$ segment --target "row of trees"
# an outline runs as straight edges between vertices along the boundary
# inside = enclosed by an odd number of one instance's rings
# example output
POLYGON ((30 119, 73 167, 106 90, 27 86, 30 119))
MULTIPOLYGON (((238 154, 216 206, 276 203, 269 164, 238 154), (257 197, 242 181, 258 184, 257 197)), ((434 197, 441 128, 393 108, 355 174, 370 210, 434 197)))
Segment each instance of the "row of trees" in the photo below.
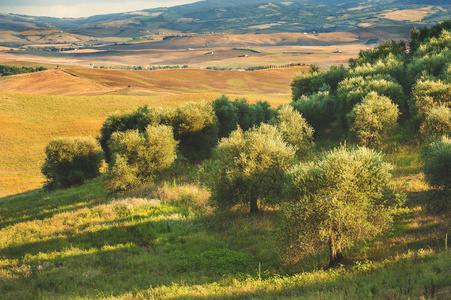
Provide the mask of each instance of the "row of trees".
MULTIPOLYGON (((410 119, 415 129, 420 129, 424 138, 431 136, 439 136, 451 130, 449 116, 451 105, 451 32, 451 21, 447 21, 428 29, 415 30, 411 32, 411 42, 388 42, 372 50, 361 51, 356 59, 350 59, 350 69, 335 65, 325 72, 312 71, 308 73, 300 74, 292 81, 293 107, 302 113, 305 118, 318 130, 329 127, 336 122, 343 131, 349 131, 362 144, 367 145, 380 143, 387 134, 387 130, 381 128, 394 128, 393 116, 398 115, 398 123, 410 119), (392 106, 389 110, 386 102, 387 114, 378 114, 378 123, 385 123, 384 127, 373 123, 371 131, 363 132, 362 126, 357 124, 356 111, 356 105, 360 105, 367 98, 370 93, 376 93, 382 99, 388 98, 396 107, 399 112, 395 113, 392 106), (367 137, 372 132, 373 136, 369 141, 367 137)), ((371 110, 376 111, 382 109, 374 107, 379 101, 366 101, 365 107, 371 110)), ((375 122, 374 114, 368 114, 365 122, 375 122)))
POLYGON ((32 67, 17 67, 4 65, 0 65, 0 76, 7 76, 19 74, 36 72, 46 70, 46 68, 42 67, 42 66, 34 68, 32 67))

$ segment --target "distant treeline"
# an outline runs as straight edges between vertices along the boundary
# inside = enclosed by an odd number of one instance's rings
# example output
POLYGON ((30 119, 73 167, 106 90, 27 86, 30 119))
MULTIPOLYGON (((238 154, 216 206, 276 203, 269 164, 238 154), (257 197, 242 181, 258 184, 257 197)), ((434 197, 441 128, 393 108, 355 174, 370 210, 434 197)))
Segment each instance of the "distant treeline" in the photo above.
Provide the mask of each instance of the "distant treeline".
POLYGON ((255 53, 262 53, 258 51, 250 48, 232 48, 232 50, 235 50, 248 51, 255 53))
POLYGON ((4 65, 0 65, 0 76, 7 76, 12 75, 25 73, 29 73, 41 71, 46 70, 46 68, 42 67, 42 66, 34 68, 30 67, 16 67, 4 65))
MULTIPOLYGON (((181 65, 173 65, 171 66, 154 66, 150 67, 134 66, 94 66, 94 68, 107 69, 115 69, 136 70, 149 70, 172 69, 185 69, 190 67, 187 65, 179 66, 181 65)), ((285 68, 297 66, 305 66, 305 63, 290 63, 292 64, 278 65, 269 65, 263 66, 263 65, 244 68, 245 71, 250 71, 266 69, 277 68, 285 68)), ((208 66, 204 69, 211 70, 233 70, 235 69, 228 67, 208 66)), ((243 68, 238 67, 237 70, 243 69, 243 68)))

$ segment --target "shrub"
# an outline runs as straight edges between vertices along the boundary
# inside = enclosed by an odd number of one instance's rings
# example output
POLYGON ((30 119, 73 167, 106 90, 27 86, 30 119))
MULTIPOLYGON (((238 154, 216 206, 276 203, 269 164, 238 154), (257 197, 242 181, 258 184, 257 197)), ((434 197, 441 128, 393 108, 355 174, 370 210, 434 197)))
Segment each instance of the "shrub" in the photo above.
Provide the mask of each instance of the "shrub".
POLYGON ((363 99, 362 103, 357 104, 351 112, 347 116, 350 129, 354 134, 361 145, 367 146, 380 144, 394 129, 399 115, 399 111, 397 105, 393 104, 390 99, 384 96, 380 96, 375 92, 371 92, 363 99))
POLYGON ((424 167, 424 173, 426 177, 426 181, 432 186, 438 188, 442 188, 447 190, 451 190, 451 140, 448 136, 444 136, 439 139, 431 139, 428 144, 423 151, 422 156, 425 164, 424 167))
POLYGON ((109 115, 106 119, 100 131, 100 135, 99 142, 105 154, 105 158, 107 162, 110 162, 112 157, 108 145, 111 135, 115 132, 123 132, 136 129, 141 133, 145 131, 146 127, 150 124, 156 125, 162 123, 162 119, 161 115, 164 115, 161 109, 149 109, 146 105, 126 112, 125 113, 115 112, 109 115))
POLYGON ((45 161, 41 169, 42 174, 46 177, 47 181, 45 185, 48 189, 66 188, 75 185, 82 184, 85 180, 94 178, 99 175, 101 165, 103 156, 101 148, 95 139, 91 137, 59 137, 50 141, 46 147, 45 151, 46 157, 45 161))
POLYGON ((275 117, 272 122, 278 129, 282 134, 283 140, 290 145, 294 147, 298 155, 301 155, 307 151, 313 144, 312 140, 314 131, 314 129, 310 126, 299 112, 295 110, 290 106, 286 105, 279 108, 275 117))
POLYGON ((279 195, 283 185, 284 171, 291 163, 295 154, 294 148, 283 141, 282 133, 278 131, 276 127, 264 123, 260 127, 255 127, 248 131, 244 132, 239 128, 227 138, 222 139, 216 150, 217 164, 209 184, 211 189, 213 205, 222 210, 230 208, 238 204, 250 205, 250 214, 259 211, 258 200, 262 204, 275 204, 280 200, 279 195))
POLYGON ((431 108, 426 115, 425 121, 421 127, 420 130, 424 138, 433 137, 440 137, 444 135, 449 135, 451 132, 451 109, 443 105, 439 105, 441 106, 431 108))
POLYGON ((324 250, 329 250, 331 266, 342 258, 343 249, 350 247, 354 242, 376 236, 388 228, 391 223, 391 219, 389 207, 395 204, 397 200, 385 193, 391 176, 390 172, 391 166, 384 162, 381 155, 367 148, 355 148, 348 150, 343 146, 329 152, 319 161, 315 164, 300 164, 286 173, 288 177, 286 195, 291 204, 287 205, 284 210, 284 216, 280 236, 280 251, 286 262, 295 263, 308 256, 315 255, 324 250))
POLYGON ((428 80, 418 80, 413 88, 412 93, 412 97, 409 103, 412 114, 420 126, 425 122, 426 115, 432 107, 439 105, 443 105, 451 108, 451 84, 446 84, 440 81, 428 80))
POLYGON ((301 113, 308 123, 314 128, 316 132, 321 129, 325 129, 329 127, 331 123, 335 121, 336 112, 335 111, 335 99, 331 92, 330 86, 325 84, 318 92, 313 94, 309 96, 302 96, 296 101, 291 102, 290 105, 296 110, 301 113))
POLYGON ((361 102, 370 92, 374 91, 381 95, 388 97, 394 103, 398 105, 398 109, 403 113, 405 110, 405 105, 406 97, 400 84, 396 83, 389 75, 376 75, 378 76, 368 77, 365 78, 361 76, 348 78, 340 82, 337 92, 337 99, 339 107, 338 117, 342 125, 346 125, 346 115, 353 109, 355 105, 361 102))
POLYGON ((173 136, 172 128, 164 125, 153 126, 149 125, 146 129, 145 133, 141 133, 137 130, 129 130, 125 132, 115 132, 111 137, 109 145, 113 158, 106 175, 105 182, 105 189, 111 192, 115 192, 122 191, 133 188, 142 183, 154 180, 155 176, 170 166, 176 157, 175 153, 177 144, 173 136))
POLYGON ((183 156, 189 159, 203 159, 209 157, 211 154, 211 149, 217 145, 218 138, 217 135, 218 130, 217 125, 217 121, 211 104, 204 101, 199 102, 188 102, 176 108, 174 115, 173 124, 175 138, 180 141, 179 147, 183 156))
POLYGON ((296 75, 291 84, 292 93, 292 97, 293 101, 297 101, 301 96, 309 96, 319 91, 324 84, 330 86, 332 93, 335 93, 339 82, 343 80, 348 74, 348 70, 342 65, 338 66, 333 66, 328 70, 321 73, 313 71, 314 72, 302 73, 296 75))
POLYGON ((212 104, 214 111, 218 121, 218 138, 227 137, 233 131, 237 129, 238 119, 239 115, 238 114, 238 108, 234 105, 233 101, 230 100, 224 95, 214 100, 212 104))

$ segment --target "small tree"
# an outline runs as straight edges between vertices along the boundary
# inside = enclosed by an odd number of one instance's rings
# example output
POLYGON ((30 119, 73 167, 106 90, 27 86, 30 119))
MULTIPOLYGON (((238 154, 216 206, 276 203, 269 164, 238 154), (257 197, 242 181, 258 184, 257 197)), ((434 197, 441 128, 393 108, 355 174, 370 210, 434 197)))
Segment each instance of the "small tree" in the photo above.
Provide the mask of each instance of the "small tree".
POLYGON ((285 260, 290 263, 295 263, 307 256, 319 254, 322 250, 329 250, 331 267, 343 257, 343 249, 352 246, 354 242, 376 236, 391 224, 390 212, 388 208, 392 203, 385 192, 389 181, 391 177, 390 172, 391 166, 383 161, 381 155, 367 148, 356 148, 348 150, 344 146, 328 152, 317 164, 299 165, 288 172, 287 195, 290 203, 284 210, 284 216, 280 238, 280 250, 285 260))
POLYGON ((259 212, 258 201, 262 204, 274 204, 280 201, 279 194, 282 189, 285 169, 290 165, 294 157, 295 152, 294 148, 283 141, 282 134, 273 126, 266 124, 260 126, 244 132, 239 128, 227 138, 222 139, 217 148, 217 165, 210 184, 213 204, 220 209, 227 209, 239 204, 250 205, 250 214, 259 212))
POLYGON ((218 134, 217 120, 211 104, 204 101, 198 102, 187 102, 177 108, 174 113, 173 123, 174 133, 176 140, 180 141, 179 147, 182 154, 189 159, 203 159, 210 156, 212 148, 216 146, 218 141, 217 132, 218 134))
POLYGON ((309 96, 302 96, 296 101, 291 102, 290 105, 296 110, 301 113, 306 120, 315 129, 315 133, 322 129, 328 128, 335 119, 336 115, 335 108, 335 99, 332 95, 330 86, 325 84, 319 91, 309 96))
POLYGON ((357 104, 347 116, 350 129, 354 134, 361 145, 367 146, 380 144, 385 139, 386 139, 396 126, 399 113, 398 106, 392 103, 390 99, 384 96, 380 96, 375 92, 371 92, 365 97, 361 103, 357 104))
POLYGON ((45 161, 41 169, 42 174, 47 178, 46 188, 50 189, 65 188, 75 185, 82 184, 85 180, 94 178, 99 175, 99 170, 102 162, 103 154, 100 146, 94 138, 90 137, 59 137, 50 141, 45 149, 46 157, 45 161))
POLYGON ((292 106, 284 105, 279 108, 276 117, 271 121, 278 129, 282 134, 284 141, 291 145, 295 148, 298 155, 302 155, 313 145, 313 141, 312 141, 314 130, 306 121, 303 117, 298 111, 294 110, 292 106))
POLYGON ((219 98, 213 101, 212 106, 213 104, 213 109, 218 120, 218 138, 227 137, 233 131, 237 129, 238 119, 238 108, 234 104, 234 102, 230 100, 224 95, 219 98))
POLYGON ((444 135, 449 135, 451 132, 451 109, 443 105, 439 105, 441 106, 431 108, 426 115, 425 121, 421 127, 420 131, 424 138, 427 138, 431 136, 436 137, 440 137, 444 135))
POLYGON ((113 157, 106 175, 105 182, 105 189, 112 192, 122 191, 133 188, 147 181, 153 181, 158 174, 169 167, 176 158, 175 154, 177 143, 174 139, 173 135, 172 128, 164 125, 153 126, 149 125, 146 129, 145 133, 141 134, 138 130, 129 130, 125 132, 115 132, 111 137, 109 147, 113 157))
POLYGON ((425 148, 422 154, 422 157, 425 163, 424 168, 424 173, 426 177, 426 181, 431 185, 437 188, 448 190, 451 190, 451 140, 448 136, 444 136, 438 139, 431 139, 429 143, 425 148))

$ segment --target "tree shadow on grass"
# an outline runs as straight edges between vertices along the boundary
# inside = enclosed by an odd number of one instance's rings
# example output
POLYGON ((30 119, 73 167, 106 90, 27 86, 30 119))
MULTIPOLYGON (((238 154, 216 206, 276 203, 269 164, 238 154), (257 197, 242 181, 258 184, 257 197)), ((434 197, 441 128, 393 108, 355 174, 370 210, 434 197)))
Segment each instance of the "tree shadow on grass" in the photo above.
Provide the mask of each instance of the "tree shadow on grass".
POLYGON ((0 199, 0 213, 3 217, 0 220, 0 229, 15 224, 35 220, 42 220, 63 212, 69 212, 77 210, 84 207, 90 208, 108 201, 107 194, 102 189, 102 185, 100 180, 94 180, 82 186, 71 188, 65 190, 47 191, 40 189, 0 199))

